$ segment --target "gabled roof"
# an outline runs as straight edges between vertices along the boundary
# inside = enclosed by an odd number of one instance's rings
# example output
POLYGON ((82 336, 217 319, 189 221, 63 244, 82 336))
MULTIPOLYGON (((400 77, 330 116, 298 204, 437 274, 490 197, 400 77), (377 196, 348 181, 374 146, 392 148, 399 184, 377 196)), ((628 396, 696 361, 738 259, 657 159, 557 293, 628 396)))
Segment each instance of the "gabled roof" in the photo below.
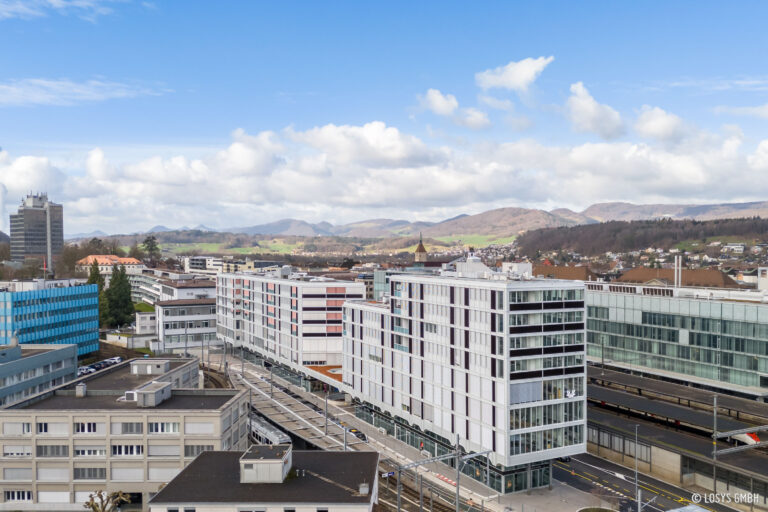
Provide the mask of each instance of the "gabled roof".
MULTIPOLYGON (((700 287, 733 288, 740 288, 739 284, 730 277, 719 270, 715 269, 683 269, 681 277, 681 286, 700 287)), ((637 267, 627 271, 615 281, 619 282, 645 284, 651 282, 659 283, 674 284, 674 269, 660 269, 644 267, 637 267)))
POLYGON ((538 264, 533 266, 533 273, 534 277, 542 277, 558 279, 572 280, 593 281, 597 280, 597 275, 590 270, 588 266, 556 266, 544 264, 538 264))
POLYGON ((119 257, 115 255, 90 255, 77 261, 76 265, 92 265, 95 260, 98 265, 141 265, 142 263, 138 259, 130 257, 119 257))

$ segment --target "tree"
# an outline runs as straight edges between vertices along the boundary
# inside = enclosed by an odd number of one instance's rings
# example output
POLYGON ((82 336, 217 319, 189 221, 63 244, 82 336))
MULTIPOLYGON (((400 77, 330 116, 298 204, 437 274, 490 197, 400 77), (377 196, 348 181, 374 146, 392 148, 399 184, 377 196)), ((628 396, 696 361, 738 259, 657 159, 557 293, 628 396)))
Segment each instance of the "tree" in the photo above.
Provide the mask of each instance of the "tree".
POLYGON ((134 258, 138 260, 143 260, 145 257, 145 253, 141 247, 136 241, 132 245, 129 250, 128 256, 134 258))
POLYGON ((113 269, 109 288, 105 291, 105 295, 108 311, 107 319, 110 326, 118 326, 131 324, 134 319, 134 307, 131 298, 131 290, 124 265, 119 266, 115 265, 113 269))
POLYGON ((114 512, 123 503, 130 503, 130 499, 128 495, 120 491, 108 493, 104 491, 97 491, 89 495, 89 500, 83 505, 85 509, 91 510, 93 512, 114 512))
POLYGON ((105 285, 105 281, 104 277, 100 274, 98 262, 94 259, 93 263, 92 263, 87 283, 90 284, 97 284, 99 293, 101 293, 105 285))
POLYGON ((143 244, 143 248, 146 253, 148 258, 154 263, 160 259, 161 255, 160 249, 156 237, 153 235, 149 235, 144 239, 143 244))

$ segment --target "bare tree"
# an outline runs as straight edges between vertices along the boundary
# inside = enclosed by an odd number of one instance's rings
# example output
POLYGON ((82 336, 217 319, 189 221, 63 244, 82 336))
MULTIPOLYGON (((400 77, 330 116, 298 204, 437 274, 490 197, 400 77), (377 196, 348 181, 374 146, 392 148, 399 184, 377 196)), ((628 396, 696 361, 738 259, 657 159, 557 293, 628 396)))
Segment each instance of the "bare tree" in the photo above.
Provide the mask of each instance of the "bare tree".
POLYGON ((130 503, 130 499, 128 495, 120 491, 108 493, 104 491, 97 491, 89 495, 89 500, 83 505, 85 509, 89 509, 93 512, 114 512, 118 509, 122 503, 130 503))

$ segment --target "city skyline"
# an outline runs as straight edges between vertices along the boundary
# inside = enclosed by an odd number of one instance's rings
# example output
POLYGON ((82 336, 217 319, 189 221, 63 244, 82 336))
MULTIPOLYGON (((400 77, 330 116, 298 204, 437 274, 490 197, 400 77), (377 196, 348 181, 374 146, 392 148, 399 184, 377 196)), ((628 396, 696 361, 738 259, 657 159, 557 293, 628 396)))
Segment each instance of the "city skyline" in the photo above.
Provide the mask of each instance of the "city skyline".
POLYGON ((545 7, 489 4, 469 12, 457 4, 409 6, 301 5, 295 7, 233 4, 208 11, 206 3, 87 2, 0 1, 0 44, 15 49, 0 58, 0 148, 0 174, 3 226, 17 199, 30 191, 43 190, 67 208, 67 233, 101 229, 112 233, 142 231, 155 225, 224 227, 265 223, 287 217, 341 223, 384 217, 434 221, 504 206, 581 209, 595 202, 676 203, 734 202, 767 199, 768 190, 751 177, 768 169, 768 132, 765 125, 768 78, 757 64, 767 41, 759 22, 764 6, 700 4, 695 12, 659 3, 601 9, 557 3, 545 7))

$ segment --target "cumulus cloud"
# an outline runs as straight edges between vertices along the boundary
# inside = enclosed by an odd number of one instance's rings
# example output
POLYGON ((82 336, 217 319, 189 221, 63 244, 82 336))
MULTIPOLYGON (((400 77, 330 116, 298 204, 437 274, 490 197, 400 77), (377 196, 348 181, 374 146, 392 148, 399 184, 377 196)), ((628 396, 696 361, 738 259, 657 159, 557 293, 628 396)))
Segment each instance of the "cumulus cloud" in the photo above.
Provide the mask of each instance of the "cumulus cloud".
POLYGON ((450 94, 444 94, 440 91, 436 89, 430 88, 425 95, 420 98, 420 102, 422 107, 438 115, 445 116, 450 116, 455 112, 459 105, 455 96, 450 94))
POLYGON ((172 226, 204 224, 222 228, 262 223, 285 217, 301 218, 312 221, 348 222, 378 217, 438 220, 463 212, 473 212, 503 206, 555 205, 579 208, 595 202, 614 200, 640 202, 686 202, 752 200, 768 195, 768 185, 752 179, 754 171, 768 171, 768 139, 752 151, 742 149, 743 134, 730 128, 725 134, 686 138, 685 144, 657 146, 651 143, 608 142, 550 146, 527 138, 503 143, 484 142, 454 150, 432 145, 395 127, 376 121, 362 125, 327 125, 304 130, 289 129, 251 134, 236 129, 229 144, 199 159, 182 154, 167 157, 150 154, 122 165, 111 163, 108 151, 96 148, 83 155, 79 171, 65 171, 47 157, 28 155, 14 157, 0 151, 0 185, 6 188, 9 208, 30 191, 46 191, 65 206, 65 231, 78 232, 100 229, 112 233, 136 231, 161 223, 172 226), (748 181, 754 184, 746 191, 742 184, 748 181))
POLYGON ((685 124, 679 116, 670 113, 658 107, 652 107, 644 104, 634 126, 636 132, 643 137, 660 140, 661 141, 674 142, 683 138, 686 131, 685 124))
POLYGON ((455 118, 456 123, 472 129, 479 129, 484 128, 490 125, 490 121, 488 117, 487 113, 474 108, 466 108, 461 110, 461 114, 455 118))
POLYGON ((549 64, 555 59, 552 55, 548 57, 528 58, 516 62, 512 61, 505 65, 493 69, 489 69, 475 74, 475 80, 478 86, 485 90, 493 88, 499 88, 511 90, 521 93, 527 91, 529 87, 538 77, 546 67, 549 64))
POLYGON ((579 132, 590 132, 595 133, 606 139, 614 139, 624 134, 625 130, 620 114, 610 106, 598 103, 591 95, 581 81, 570 86, 571 95, 568 99, 566 105, 567 114, 575 130, 579 132))
POLYGON ((0 20, 14 18, 30 19, 45 16, 52 12, 64 15, 72 14, 89 21, 93 21, 100 16, 110 14, 113 10, 108 6, 116 0, 0 0, 0 20))
POLYGON ((720 106, 715 108, 716 113, 723 113, 741 116, 757 117, 763 119, 768 119, 768 103, 763 105, 756 106, 738 107, 720 106))
POLYGON ((55 80, 38 78, 7 81, 0 84, 0 107, 8 106, 51 105, 68 106, 86 102, 95 102, 116 99, 132 98, 140 96, 153 95, 159 95, 166 91, 158 90, 116 82, 99 80, 91 80, 83 82, 76 82, 66 79, 55 80))

